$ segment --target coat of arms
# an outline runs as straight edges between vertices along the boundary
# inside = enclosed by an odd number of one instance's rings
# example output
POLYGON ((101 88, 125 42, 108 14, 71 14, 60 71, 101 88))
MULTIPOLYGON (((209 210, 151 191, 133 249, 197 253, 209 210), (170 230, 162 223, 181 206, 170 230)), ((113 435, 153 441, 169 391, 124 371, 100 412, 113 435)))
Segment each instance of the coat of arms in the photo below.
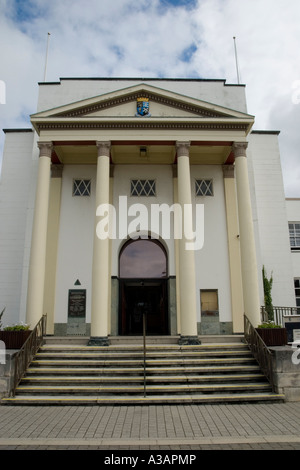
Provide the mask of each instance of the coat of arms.
POLYGON ((136 116, 145 116, 149 117, 150 116, 149 107, 149 99, 144 97, 139 97, 141 98, 137 98, 137 111, 136 116))

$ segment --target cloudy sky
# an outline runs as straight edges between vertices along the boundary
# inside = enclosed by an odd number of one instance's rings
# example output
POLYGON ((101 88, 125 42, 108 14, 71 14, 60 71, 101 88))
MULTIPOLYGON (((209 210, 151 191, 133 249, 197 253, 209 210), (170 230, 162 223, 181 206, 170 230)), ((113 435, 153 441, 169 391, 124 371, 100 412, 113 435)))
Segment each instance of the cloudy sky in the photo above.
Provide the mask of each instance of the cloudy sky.
MULTIPOLYGON (((238 83, 233 37, 236 37, 239 77, 240 83, 246 84, 248 112, 256 116, 255 129, 281 130, 279 139, 286 197, 300 197, 300 0, 0 0, 0 128, 30 127, 29 116, 36 111, 38 82, 44 81, 48 32, 50 32, 46 77, 46 81, 58 81, 62 77, 148 77, 225 79, 227 83, 238 83)), ((4 135, 1 129, 0 140, 0 164, 3 149, 4 135)))

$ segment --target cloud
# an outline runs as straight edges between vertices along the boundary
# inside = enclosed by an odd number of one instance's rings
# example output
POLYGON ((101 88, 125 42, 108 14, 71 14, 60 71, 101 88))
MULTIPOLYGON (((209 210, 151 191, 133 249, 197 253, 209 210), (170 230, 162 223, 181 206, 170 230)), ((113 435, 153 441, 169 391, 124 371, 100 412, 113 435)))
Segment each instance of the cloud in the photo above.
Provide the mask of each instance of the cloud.
MULTIPOLYGON (((0 79, 6 84, 6 105, 0 104, 1 127, 30 127, 28 115, 36 111, 39 81, 43 81, 47 39, 47 33, 51 32, 47 68, 47 81, 58 81, 60 77, 153 77, 226 79, 228 83, 237 83, 233 36, 236 36, 240 82, 245 83, 248 103, 248 112, 256 116, 255 128, 280 130, 281 154, 287 195, 300 196, 300 191, 297 187, 297 169, 300 165, 296 150, 299 145, 297 131, 293 124, 299 113, 299 106, 291 106, 292 83, 300 79, 300 62, 297 58, 300 50, 300 33, 298 23, 300 15, 300 0, 275 0, 173 0, 52 0, 48 2, 44 0, 0 0, 0 79), (295 165, 294 172, 289 170, 295 165)), ((4 139, 3 133, 0 137, 0 155, 4 139)))

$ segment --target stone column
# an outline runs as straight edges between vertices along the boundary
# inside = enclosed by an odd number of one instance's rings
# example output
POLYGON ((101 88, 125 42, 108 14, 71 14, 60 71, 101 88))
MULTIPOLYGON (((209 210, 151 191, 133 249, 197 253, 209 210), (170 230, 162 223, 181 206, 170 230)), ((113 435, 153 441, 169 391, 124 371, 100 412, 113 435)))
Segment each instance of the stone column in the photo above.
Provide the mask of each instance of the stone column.
POLYGON ((50 183, 50 174, 52 146, 52 142, 39 142, 38 146, 40 150, 35 205, 32 231, 31 248, 29 266, 26 315, 26 321, 30 326, 31 329, 35 327, 37 323, 45 312, 43 310, 46 261, 47 230, 50 183))
POLYGON ((180 344, 200 344, 197 333, 196 289, 195 272, 195 264, 194 251, 186 249, 190 241, 186 238, 186 233, 192 233, 193 229, 193 224, 192 211, 186 211, 192 207, 191 190, 189 152, 189 142, 177 142, 177 149, 178 191, 178 202, 182 210, 182 217, 183 221, 182 232, 182 236, 179 242, 179 275, 181 330, 181 335, 180 344))
MULTIPOLYGON (((94 237, 92 276, 91 335, 89 345, 109 345, 108 335, 109 331, 108 323, 109 313, 110 271, 109 267, 110 257, 110 241, 109 237, 99 237, 96 230, 98 221, 96 214, 94 237)), ((110 174, 110 142, 97 142, 98 153, 97 164, 97 175, 96 190, 95 209, 97 214, 97 208, 103 204, 109 204, 110 196, 109 186, 110 174)))
POLYGON ((241 275, 240 239, 239 234, 236 191, 234 165, 223 165, 224 186, 227 224, 228 250, 229 259, 230 279, 231 299, 232 317, 233 333, 242 333, 244 329, 244 323, 243 314, 244 310, 243 295, 243 289, 241 275))
POLYGON ((246 150, 248 144, 245 141, 240 143, 234 143, 233 148, 235 159, 236 182, 239 223, 239 227, 241 258, 241 264, 244 302, 244 313, 255 328, 260 322, 260 303, 259 288, 257 264, 253 220, 251 204, 250 189, 248 175, 248 168, 246 150))

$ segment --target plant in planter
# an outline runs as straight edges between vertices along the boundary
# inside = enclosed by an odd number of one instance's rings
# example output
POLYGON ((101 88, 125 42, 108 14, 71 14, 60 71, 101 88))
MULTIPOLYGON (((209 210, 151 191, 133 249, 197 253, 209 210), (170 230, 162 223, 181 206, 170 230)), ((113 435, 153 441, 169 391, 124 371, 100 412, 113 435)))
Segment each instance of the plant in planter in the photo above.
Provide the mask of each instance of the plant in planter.
POLYGON ((1 319, 5 309, 4 308, 0 315, 0 339, 5 343, 6 349, 20 349, 30 334, 31 332, 28 325, 23 323, 16 324, 11 326, 7 326, 2 329, 2 323, 1 319))
POLYGON ((276 324, 272 321, 266 321, 259 325, 256 330, 263 340, 267 346, 282 346, 287 344, 287 333, 285 328, 280 325, 276 324))

